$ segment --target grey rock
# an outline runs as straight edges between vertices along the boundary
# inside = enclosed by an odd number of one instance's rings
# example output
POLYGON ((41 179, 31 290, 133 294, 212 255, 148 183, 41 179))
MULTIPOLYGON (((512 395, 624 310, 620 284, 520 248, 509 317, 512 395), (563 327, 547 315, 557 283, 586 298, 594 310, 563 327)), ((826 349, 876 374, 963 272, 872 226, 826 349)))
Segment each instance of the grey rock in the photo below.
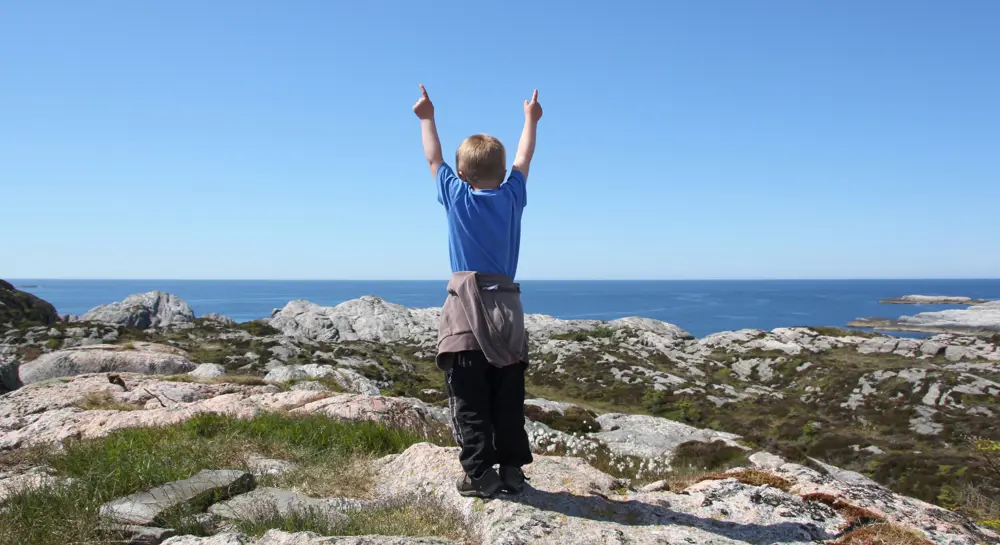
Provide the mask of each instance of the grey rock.
POLYGON ((290 358, 294 357, 298 352, 297 350, 287 346, 279 346, 270 347, 269 352, 275 357, 273 358, 282 361, 286 361, 290 358))
POLYGON ((755 467, 762 469, 778 469, 786 463, 784 459, 776 455, 761 451, 750 455, 748 459, 755 467))
POLYGON ((203 316, 203 319, 219 323, 225 325, 235 325, 237 322, 231 318, 221 315, 217 313, 211 313, 203 316))
POLYGON ((146 526, 133 525, 113 526, 114 530, 122 532, 129 536, 127 543, 130 545, 160 545, 163 541, 176 535, 176 531, 172 529, 146 526))
POLYGON ((397 342, 414 339, 432 339, 436 334, 440 309, 412 309, 386 302, 378 297, 366 296, 359 299, 348 301, 332 307, 325 307, 306 301, 292 301, 270 317, 270 325, 290 336, 298 336, 323 341, 358 341, 397 342))
POLYGON ((19 373, 21 382, 28 384, 53 378, 105 372, 128 372, 154 375, 187 373, 194 370, 198 365, 188 359, 183 351, 164 345, 141 342, 137 342, 130 345, 96 345, 68 348, 45 354, 32 361, 20 366, 19 373))
POLYGON ((0 393, 16 390, 23 385, 19 377, 19 372, 20 362, 16 355, 16 350, 12 347, 4 345, 0 345, 0 393))
POLYGON ((310 532, 288 533, 277 530, 269 530, 256 545, 459 545, 452 541, 438 538, 420 537, 383 536, 379 535, 359 536, 348 536, 326 537, 310 532))
POLYGON ((330 391, 330 388, 320 382, 309 380, 297 382, 290 387, 290 390, 295 391, 330 391))
MULTIPOLYGON (((324 519, 327 523, 332 525, 346 521, 347 517, 342 512, 345 508, 345 503, 341 501, 317 499, 292 491, 275 488, 259 488, 250 492, 233 498, 227 501, 215 504, 208 508, 208 512, 222 519, 254 521, 264 520, 273 517, 289 518, 293 516, 312 516, 324 519)), ((364 507, 365 503, 355 500, 354 508, 364 507)))
POLYGON ((938 296, 916 295, 908 295, 897 298, 892 298, 879 301, 882 304, 906 304, 929 305, 970 305, 981 304, 987 302, 986 300, 977 299, 961 296, 938 296))
MULTIPOLYGON (((306 301, 292 301, 272 315, 268 323, 289 336, 329 342, 348 341, 373 341, 385 343, 402 342, 433 342, 436 338, 441 308, 412 309, 387 302, 377 297, 366 296, 331 307, 325 307, 306 301)), ((525 316, 525 325, 530 337, 539 338, 575 331, 587 331, 599 328, 626 329, 649 334, 672 343, 693 338, 691 334, 672 324, 646 318, 630 317, 606 322, 595 320, 561 320, 548 315, 530 314, 525 316)))
POLYGON ((192 322, 195 317, 191 307, 183 300, 170 294, 158 291, 153 291, 146 293, 129 295, 123 301, 95 307, 80 317, 82 321, 97 321, 122 325, 144 329, 192 322))
POLYGON ((225 367, 219 364, 209 363, 199 365, 192 371, 188 373, 191 376, 203 379, 208 379, 217 378, 226 375, 226 371, 225 367))
POLYGON ((609 430, 587 435, 605 442, 613 453, 648 458, 672 458, 676 449, 680 444, 691 441, 711 442, 719 440, 733 447, 744 448, 735 441, 741 437, 734 434, 696 428, 685 424, 653 416, 611 413, 598 416, 597 420, 603 430, 609 430))
POLYGON ((435 447, 425 443, 416 445, 385 463, 381 470, 377 493, 392 497, 406 492, 440 504, 442 508, 461 514, 474 541, 485 543, 527 544, 606 543, 641 545, 669 543, 693 543, 709 545, 733 545, 751 543, 775 543, 803 545, 835 537, 845 521, 831 509, 809 505, 798 497, 773 488, 747 486, 732 480, 710 481, 688 488, 683 495, 667 492, 629 492, 627 498, 616 494, 617 481, 576 458, 538 456, 526 469, 531 485, 514 500, 477 504, 475 500, 459 496, 454 488, 456 448, 435 447))
POLYGON ((896 320, 881 318, 872 318, 856 320, 848 325, 858 324, 857 327, 874 327, 887 330, 938 333, 978 334, 1000 332, 1000 301, 992 301, 970 307, 966 309, 958 309, 921 313, 914 316, 902 316, 896 320))
POLYGON ((190 478, 170 483, 148 490, 117 499, 103 505, 100 509, 101 516, 125 524, 151 525, 162 524, 164 515, 181 508, 203 505, 212 499, 226 498, 250 491, 254 486, 254 478, 250 473, 234 470, 203 470, 190 478))
POLYGON ((308 376, 306 372, 302 370, 302 366, 294 365, 288 366, 272 367, 264 378, 266 381, 282 383, 290 382, 296 380, 300 380, 308 378, 308 376))
POLYGON ((310 379, 329 378, 348 391, 370 396, 380 395, 379 388, 370 380, 354 370, 337 368, 330 365, 309 364, 301 366, 296 365, 277 367, 271 369, 264 378, 268 381, 283 383, 297 380, 310 379))
POLYGON ((946 359, 955 362, 965 359, 974 359, 976 356, 974 352, 968 348, 961 346, 947 346, 944 353, 946 359))
POLYGON ((250 457, 247 461, 247 466, 251 473, 257 477, 267 475, 279 475, 292 470, 295 466, 293 463, 283 460, 260 457, 250 457))
POLYGON ((179 536, 171 538, 162 543, 164 545, 254 545, 257 541, 241 534, 233 532, 224 532, 209 537, 185 536, 179 536))
POLYGON ((640 492, 655 492, 662 491, 670 489, 669 483, 665 480, 660 480, 646 485, 640 488, 640 492))
POLYGON ((855 485, 862 485, 878 487, 881 485, 871 479, 859 473, 853 471, 845 470, 836 467, 825 463, 814 458, 808 459, 821 468, 824 472, 840 482, 855 485))

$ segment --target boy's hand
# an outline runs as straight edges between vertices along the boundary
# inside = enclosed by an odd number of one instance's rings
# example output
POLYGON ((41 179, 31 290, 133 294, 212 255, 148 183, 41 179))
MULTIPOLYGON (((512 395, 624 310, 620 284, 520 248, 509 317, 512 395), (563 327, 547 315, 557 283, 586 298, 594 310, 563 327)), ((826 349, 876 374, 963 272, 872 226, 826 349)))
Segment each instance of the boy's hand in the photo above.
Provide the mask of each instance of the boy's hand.
POLYGON ((530 101, 526 100, 524 102, 524 110, 526 121, 537 122, 542 116, 542 106, 537 102, 538 92, 536 88, 533 93, 532 99, 530 101))
POLYGON ((426 90, 421 83, 420 86, 421 96, 413 107, 413 110, 419 119, 424 120, 430 120, 434 118, 434 107, 430 99, 426 90))

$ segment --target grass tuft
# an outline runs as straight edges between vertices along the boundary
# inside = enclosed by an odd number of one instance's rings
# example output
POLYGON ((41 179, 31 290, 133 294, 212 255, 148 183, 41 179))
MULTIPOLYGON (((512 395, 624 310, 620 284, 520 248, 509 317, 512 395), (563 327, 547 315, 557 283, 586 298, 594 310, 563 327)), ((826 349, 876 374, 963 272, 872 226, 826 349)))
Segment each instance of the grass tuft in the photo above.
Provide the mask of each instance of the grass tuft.
POLYGON ((699 480, 721 480, 733 478, 742 483, 752 486, 762 486, 766 485, 775 488, 788 492, 794 483, 786 479, 768 472, 752 469, 745 469, 726 473, 713 473, 702 475, 699 480))
POLYGON ((829 494, 821 493, 810 493, 802 496, 802 500, 822 503, 832 508, 840 514, 848 523, 850 527, 879 523, 885 522, 885 517, 868 509, 856 506, 840 498, 829 494))
POLYGON ((104 410, 127 411, 141 410, 143 407, 139 405, 120 402, 115 400, 112 393, 108 391, 101 391, 88 394, 75 403, 76 407, 85 410, 104 410))
POLYGON ((310 510, 285 516, 274 514, 236 522, 237 529, 246 535, 259 537, 271 529, 279 529, 291 533, 308 531, 327 536, 349 536, 384 535, 414 537, 443 537, 461 541, 468 537, 463 521, 458 514, 428 499, 414 499, 409 501, 399 501, 388 505, 343 511, 346 520, 332 520, 316 510, 310 510))
POLYGON ((830 545, 933 545, 916 531, 896 525, 887 523, 879 523, 859 528, 850 532, 830 545))

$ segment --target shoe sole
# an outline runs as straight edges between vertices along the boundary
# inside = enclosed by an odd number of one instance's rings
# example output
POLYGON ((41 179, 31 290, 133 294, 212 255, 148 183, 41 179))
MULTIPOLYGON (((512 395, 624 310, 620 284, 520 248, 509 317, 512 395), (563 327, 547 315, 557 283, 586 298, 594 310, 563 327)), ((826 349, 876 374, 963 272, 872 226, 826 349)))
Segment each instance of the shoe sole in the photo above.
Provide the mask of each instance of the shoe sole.
POLYGON ((467 491, 459 490, 458 492, 460 496, 467 497, 471 497, 487 499, 495 496, 496 492, 492 493, 488 493, 484 491, 477 491, 473 490, 471 491, 467 491))

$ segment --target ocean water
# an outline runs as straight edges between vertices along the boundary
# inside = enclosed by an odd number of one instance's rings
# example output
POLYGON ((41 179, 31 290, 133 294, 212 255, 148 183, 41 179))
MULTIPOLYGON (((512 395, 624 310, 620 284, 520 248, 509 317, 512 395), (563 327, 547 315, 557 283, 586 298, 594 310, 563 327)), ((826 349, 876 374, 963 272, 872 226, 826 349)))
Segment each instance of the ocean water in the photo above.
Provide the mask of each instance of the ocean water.
MULTIPOLYGON (((560 318, 608 320, 628 316, 643 316, 673 323, 700 337, 714 332, 747 328, 769 329, 792 326, 841 326, 858 317, 890 317, 955 307, 931 305, 879 305, 878 300, 910 294, 966 296, 987 299, 1000 299, 1000 279, 964 280, 821 280, 716 281, 521 281, 525 312, 549 314, 560 318)), ((10 282, 53 303, 61 314, 81 314, 95 306, 123 299, 129 294, 154 290, 166 291, 187 300, 198 316, 215 312, 242 321, 265 317, 291 300, 303 299, 324 305, 332 305, 365 295, 376 295, 388 301, 411 307, 431 307, 443 304, 446 281, 220 281, 186 280, 65 280, 19 279, 10 282)))

